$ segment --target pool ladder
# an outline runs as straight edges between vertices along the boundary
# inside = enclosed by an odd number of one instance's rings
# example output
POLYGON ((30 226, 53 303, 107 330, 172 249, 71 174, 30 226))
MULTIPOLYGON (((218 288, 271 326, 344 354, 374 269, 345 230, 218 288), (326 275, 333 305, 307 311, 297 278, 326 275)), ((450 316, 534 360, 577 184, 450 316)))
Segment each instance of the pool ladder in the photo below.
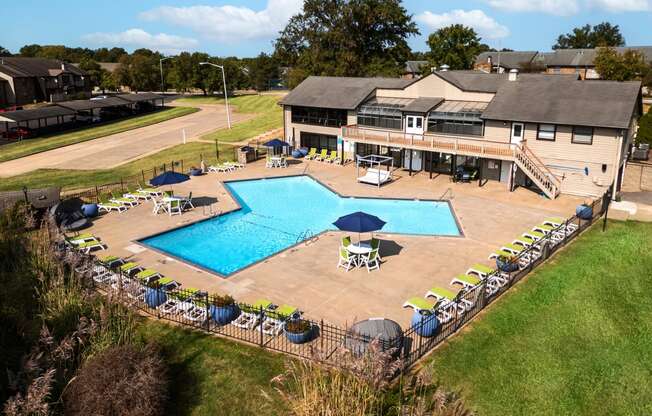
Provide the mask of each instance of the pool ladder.
POLYGON ((306 229, 305 231, 300 234, 299 235, 296 240, 295 244, 301 243, 299 242, 305 241, 305 244, 308 245, 318 240, 318 236, 315 235, 311 229, 306 229))

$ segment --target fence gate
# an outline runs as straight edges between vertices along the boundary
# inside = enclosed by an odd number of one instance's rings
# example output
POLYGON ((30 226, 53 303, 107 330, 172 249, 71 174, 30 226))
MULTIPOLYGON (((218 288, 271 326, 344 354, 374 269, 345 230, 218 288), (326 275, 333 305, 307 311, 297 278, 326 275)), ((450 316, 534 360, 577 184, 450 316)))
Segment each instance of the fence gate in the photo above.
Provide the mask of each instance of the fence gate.
POLYGON ((652 191, 652 162, 628 162, 625 172, 625 176, 623 181, 622 190, 624 192, 629 192, 652 191))

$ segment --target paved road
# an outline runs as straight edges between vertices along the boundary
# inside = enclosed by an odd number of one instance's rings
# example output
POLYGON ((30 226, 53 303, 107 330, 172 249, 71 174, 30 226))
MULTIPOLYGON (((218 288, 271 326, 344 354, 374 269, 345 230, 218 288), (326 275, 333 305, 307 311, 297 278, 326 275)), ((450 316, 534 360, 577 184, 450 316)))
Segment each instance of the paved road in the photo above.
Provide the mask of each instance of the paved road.
MULTIPOLYGON (((68 169, 90 170, 111 168, 173 146, 182 143, 182 130, 185 129, 187 141, 191 141, 210 131, 226 127, 226 113, 224 107, 220 106, 205 105, 199 107, 201 111, 156 124, 96 139, 52 150, 6 162, 0 163, 0 177, 9 177, 43 168, 68 169)), ((232 124, 250 118, 254 115, 231 113, 232 124)))

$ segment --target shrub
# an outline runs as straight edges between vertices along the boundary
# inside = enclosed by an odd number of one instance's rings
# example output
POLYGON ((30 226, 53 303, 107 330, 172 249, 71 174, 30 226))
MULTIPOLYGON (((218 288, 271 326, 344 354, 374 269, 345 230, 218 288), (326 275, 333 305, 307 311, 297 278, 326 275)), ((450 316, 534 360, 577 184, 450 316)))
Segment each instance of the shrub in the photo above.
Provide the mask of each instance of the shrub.
POLYGON ((167 395, 167 371, 158 349, 150 345, 144 348, 127 345, 110 348, 89 359, 80 370, 77 376, 70 384, 64 395, 64 406, 67 415, 105 415, 148 416, 163 415, 167 395))
POLYGON ((285 328, 288 332, 296 334, 302 334, 310 330, 311 326, 310 322, 302 319, 296 320, 291 320, 287 322, 285 328))
POLYGON ((217 307, 224 307, 235 304, 235 302, 234 298, 227 294, 225 295, 214 294, 211 298, 212 300, 212 304, 217 307))

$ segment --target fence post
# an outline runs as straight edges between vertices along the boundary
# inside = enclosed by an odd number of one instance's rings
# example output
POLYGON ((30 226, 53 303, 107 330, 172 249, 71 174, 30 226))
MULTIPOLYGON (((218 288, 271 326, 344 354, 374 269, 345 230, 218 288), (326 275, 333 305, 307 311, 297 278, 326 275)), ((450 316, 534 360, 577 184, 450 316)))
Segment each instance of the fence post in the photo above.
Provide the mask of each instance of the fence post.
POLYGON ((319 335, 320 339, 320 348, 322 353, 323 353, 323 349, 324 331, 324 326, 323 319, 320 320, 320 325, 319 329, 320 333, 319 335))
POLYGON ((181 171, 183 174, 184 170, 184 163, 182 158, 181 163, 181 171))
POLYGON ((154 166, 153 171, 153 177, 154 177, 158 176, 156 175, 157 171, 156 166, 154 166))
POLYGON ((210 332, 210 316, 209 299, 209 295, 207 291, 206 293, 206 301, 205 305, 206 309, 206 314, 205 327, 206 331, 210 332))
POLYGON ((260 326, 259 324, 260 329, 259 334, 260 335, 259 340, 259 344, 262 348, 263 346, 263 340, 264 336, 263 331, 263 324, 262 326, 263 320, 263 308, 261 305, 259 308, 259 315, 261 322, 260 326))
POLYGON ((95 197, 96 203, 99 203, 99 193, 97 185, 95 185, 95 197))
POLYGON ((142 181, 145 182, 145 178, 144 171, 145 170, 141 169, 142 181))
POLYGON ((121 176, 120 180, 121 188, 121 192, 124 193, 124 188, 123 179, 121 176))
POLYGON ((422 350, 423 336, 419 335, 424 332, 424 327, 423 329, 424 323, 424 317, 425 316, 421 315, 420 323, 416 324, 420 326, 420 330, 415 333, 419 336, 419 343, 417 357, 418 357, 422 354, 422 350))
POLYGON ((166 172, 167 171, 165 162, 163 165, 163 172, 166 172))

